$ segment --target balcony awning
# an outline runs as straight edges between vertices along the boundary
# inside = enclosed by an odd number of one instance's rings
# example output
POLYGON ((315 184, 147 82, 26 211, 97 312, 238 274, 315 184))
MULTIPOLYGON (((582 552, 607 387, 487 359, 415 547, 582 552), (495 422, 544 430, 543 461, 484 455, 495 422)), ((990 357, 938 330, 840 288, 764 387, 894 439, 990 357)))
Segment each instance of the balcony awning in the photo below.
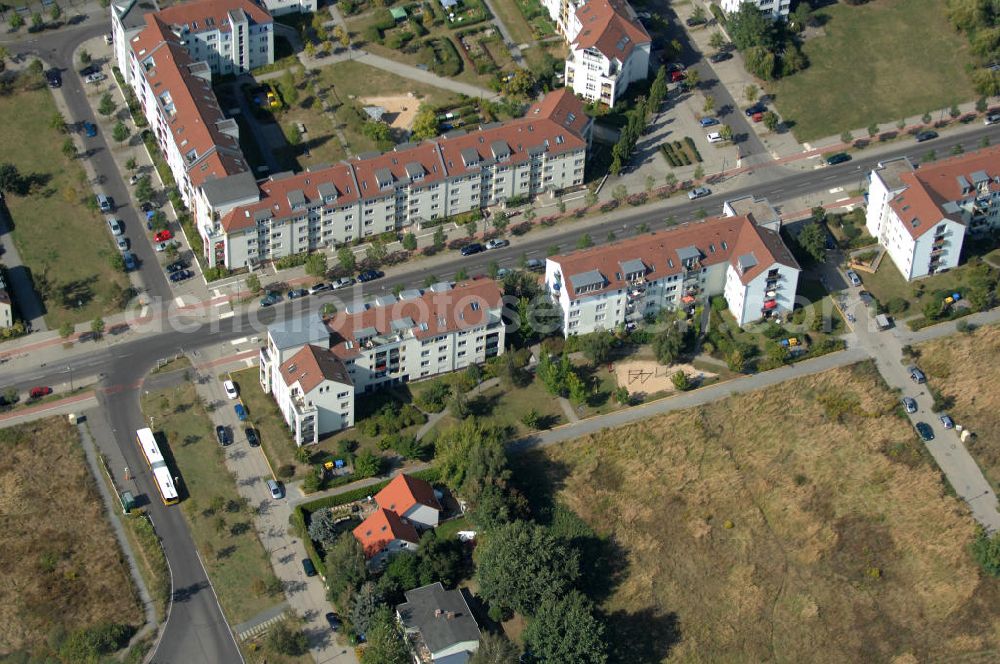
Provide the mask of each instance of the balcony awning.
POLYGON ((771 310, 776 308, 778 303, 774 300, 770 300, 765 302, 763 308, 766 310, 771 310))
POLYGON ((681 298, 682 303, 689 304, 695 302, 696 298, 692 296, 688 295, 686 295, 681 298))

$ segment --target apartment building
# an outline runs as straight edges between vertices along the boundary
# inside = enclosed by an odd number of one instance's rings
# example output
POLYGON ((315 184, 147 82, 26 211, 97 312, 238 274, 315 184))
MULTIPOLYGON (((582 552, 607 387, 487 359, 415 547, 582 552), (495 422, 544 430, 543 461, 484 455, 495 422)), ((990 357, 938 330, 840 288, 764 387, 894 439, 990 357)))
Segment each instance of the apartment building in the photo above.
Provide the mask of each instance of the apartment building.
POLYGON ((111 8, 113 37, 117 64, 129 84, 135 84, 130 74, 136 70, 128 66, 130 45, 154 20, 160 23, 189 54, 193 62, 205 62, 214 74, 241 74, 274 61, 274 26, 272 16, 259 5, 249 0, 196 0, 175 5, 157 12, 150 2, 135 1, 126 3, 112 3, 111 8))
POLYGON ((741 326, 756 321, 784 315, 792 310, 800 268, 776 231, 756 223, 751 214, 706 219, 602 246, 546 259, 545 287, 563 311, 563 335, 585 334, 601 329, 632 328, 645 318, 663 309, 691 309, 715 295, 724 295, 730 311, 741 326))
MULTIPOLYGON (((390 152, 364 154, 315 171, 278 175, 260 184, 254 201, 237 205, 213 203, 215 214, 200 227, 207 243, 214 248, 210 259, 233 269, 298 253, 323 249, 433 220, 503 203, 507 199, 569 188, 583 184, 586 155, 593 121, 584 113, 583 104, 564 88, 546 96, 530 108, 525 117, 502 124, 485 125, 473 131, 458 131, 418 144, 401 144, 390 152)), ((212 191, 216 200, 224 193, 212 191)))
POLYGON ((959 265, 965 233, 980 235, 1000 229, 1000 148, 993 147, 917 167, 904 157, 880 163, 870 174, 866 226, 868 231, 882 245, 905 279, 910 280, 941 272, 959 265))
POLYGON ((543 0, 544 5, 569 44, 570 52, 565 63, 565 85, 575 93, 591 101, 598 101, 610 107, 621 97, 632 82, 646 79, 648 75, 651 44, 651 38, 628 3, 623 0, 590 0, 582 3, 572 0, 543 0))
POLYGON ((352 531, 361 546, 368 565, 373 569, 380 569, 391 555, 403 551, 417 552, 419 545, 419 534, 415 527, 392 511, 379 507, 367 518, 352 531))
POLYGON ((745 3, 749 3, 754 5, 763 12, 769 15, 773 18, 786 18, 790 12, 791 0, 721 0, 720 6, 727 14, 739 11, 740 5, 745 3))
MULTIPOLYGON (((439 283, 424 291, 416 289, 348 304, 332 318, 302 317, 269 326, 266 342, 259 352, 259 381, 264 392, 272 395, 298 445, 315 443, 324 435, 354 426, 355 396, 389 385, 400 384, 465 368, 504 353, 505 327, 501 317, 503 294, 496 281, 482 279, 455 284, 439 283)), ((413 505, 398 506, 399 511, 408 514, 413 505)))
POLYGON ((4 270, 0 266, 0 328, 8 328, 13 326, 15 321, 12 298, 5 282, 4 270))
POLYGON ((317 0, 262 0, 262 4, 272 16, 278 16, 293 13, 315 13, 317 9, 317 0))

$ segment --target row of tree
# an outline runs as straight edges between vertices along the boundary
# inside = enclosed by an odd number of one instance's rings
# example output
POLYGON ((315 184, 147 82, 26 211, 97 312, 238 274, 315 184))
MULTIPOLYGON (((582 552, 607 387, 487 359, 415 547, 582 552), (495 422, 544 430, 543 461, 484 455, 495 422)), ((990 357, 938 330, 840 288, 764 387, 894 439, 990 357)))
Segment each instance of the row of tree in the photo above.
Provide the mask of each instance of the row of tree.
POLYGON ((989 67, 1000 59, 1000 4, 987 0, 947 0, 947 11, 948 19, 956 29, 965 34, 969 41, 973 53, 984 67, 972 69, 970 73, 974 86, 979 94, 993 96, 1000 94, 1000 73, 989 67))
POLYGON ((773 20, 753 3, 743 3, 736 12, 729 14, 727 28, 733 43, 743 54, 747 71, 764 80, 771 80, 787 76, 806 68, 808 64, 808 60, 801 50, 793 31, 786 22, 773 20))
POLYGON ((618 175, 633 153, 639 138, 645 130, 652 115, 657 114, 667 92, 667 74, 665 66, 661 66, 650 88, 648 98, 638 98, 635 107, 628 114, 628 121, 625 126, 621 128, 618 142, 612 147, 612 161, 609 170, 612 175, 618 175))

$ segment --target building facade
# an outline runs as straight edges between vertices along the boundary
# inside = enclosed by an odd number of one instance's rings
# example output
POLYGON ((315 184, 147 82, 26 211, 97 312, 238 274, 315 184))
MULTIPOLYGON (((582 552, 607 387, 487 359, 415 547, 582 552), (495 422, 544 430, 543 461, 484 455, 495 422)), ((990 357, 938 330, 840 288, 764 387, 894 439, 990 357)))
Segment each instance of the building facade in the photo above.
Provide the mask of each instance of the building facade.
POLYGON ((0 328, 8 328, 13 326, 15 321, 12 298, 6 284, 2 266, 0 268, 0 328))
POLYGON ((419 547, 419 534, 415 527, 390 510, 379 507, 353 530, 353 534, 360 544, 370 567, 374 569, 380 569, 392 555, 404 551, 416 552, 419 547))
POLYGON ((942 272, 959 265, 965 234, 982 235, 1000 228, 1000 148, 989 148, 915 168, 905 157, 880 163, 870 174, 866 227, 870 234, 879 241, 905 279, 910 280, 942 272))
POLYGON ((591 0, 584 2, 569 0, 543 0, 543 4, 569 45, 570 52, 565 63, 565 86, 589 101, 600 102, 612 108, 632 82, 646 79, 649 72, 651 38, 628 3, 621 0, 591 0))
POLYGON ((713 295, 724 295, 730 311, 740 325, 785 314, 793 309, 799 267, 776 231, 757 224, 751 214, 708 219, 602 246, 546 259, 545 287, 563 312, 563 335, 586 334, 600 329, 633 328, 646 317, 665 309, 692 309, 713 295))
POLYGON ((786 18, 790 12, 791 0, 721 0, 720 7, 727 13, 739 12, 740 4, 749 3, 754 5, 763 12, 774 18, 786 18))
POLYGON ((269 13, 274 16, 278 16, 293 13, 315 13, 317 9, 317 0, 262 0, 262 3, 269 13))
POLYGON ((279 365, 276 374, 280 379, 272 382, 272 394, 288 426, 294 440, 298 446, 318 443, 321 434, 333 433, 354 426, 354 389, 345 367, 328 348, 307 344, 287 360, 279 365))

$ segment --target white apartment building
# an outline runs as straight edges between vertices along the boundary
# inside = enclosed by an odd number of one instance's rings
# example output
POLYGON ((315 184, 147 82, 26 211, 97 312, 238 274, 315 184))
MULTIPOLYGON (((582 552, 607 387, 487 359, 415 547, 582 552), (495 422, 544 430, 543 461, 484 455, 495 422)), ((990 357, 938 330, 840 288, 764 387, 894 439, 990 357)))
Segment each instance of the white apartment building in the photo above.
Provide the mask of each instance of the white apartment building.
POLYGON ((206 62, 214 74, 239 74, 274 62, 274 25, 270 14, 252 0, 197 0, 171 6, 161 11, 156 11, 147 0, 111 4, 112 30, 116 62, 128 84, 135 85, 131 75, 133 68, 128 66, 130 46, 153 21, 159 22, 178 44, 186 49, 194 62, 206 62))
POLYGON ((748 3, 755 5, 758 9, 774 18, 786 18, 790 12, 791 0, 721 0, 720 6, 727 14, 738 11, 741 4, 748 3))
POLYGON ((293 13, 315 13, 317 9, 317 0, 262 0, 262 4, 272 16, 278 16, 293 13))
POLYGON ((904 157, 880 163, 870 174, 868 208, 866 218, 866 229, 885 249, 905 279, 910 280, 944 271, 959 265, 965 232, 978 235, 1000 228, 1000 148, 993 147, 928 164, 917 168, 904 157))
POLYGON ((572 0, 543 0, 544 5, 569 44, 570 52, 565 63, 565 85, 575 93, 591 101, 598 101, 612 107, 632 82, 646 79, 648 75, 651 44, 651 38, 628 3, 621 0, 590 0, 582 3, 572 0))
POLYGON ((372 302, 348 303, 333 318, 305 317, 274 324, 268 328, 267 343, 259 350, 259 379, 262 389, 274 397, 298 445, 316 443, 322 436, 354 425, 355 395, 370 392, 384 386, 409 382, 481 363, 504 352, 505 326, 501 318, 503 292, 495 281, 484 279, 455 284, 439 283, 424 292, 416 289, 378 297, 372 302))
POLYGON ((15 322, 12 299, 10 293, 7 288, 4 278, 3 270, 0 268, 0 328, 8 328, 13 326, 15 322))
POLYGON ((590 333, 599 329, 632 328, 645 318, 665 308, 690 310, 713 295, 724 295, 731 313, 740 325, 784 314, 792 310, 800 269, 776 230, 756 224, 752 214, 706 219, 602 246, 546 259, 545 287, 563 312, 563 332, 565 336, 590 333))
POLYGON ((201 226, 202 233, 214 250, 209 259, 233 269, 297 253, 318 250, 433 220, 503 203, 506 199, 565 189, 582 184, 592 121, 584 112, 582 103, 564 88, 538 101, 523 118, 500 124, 485 125, 471 132, 458 131, 418 144, 398 145, 392 152, 365 154, 328 167, 292 175, 275 176, 259 185, 259 193, 251 203, 215 207, 215 214, 201 226))

